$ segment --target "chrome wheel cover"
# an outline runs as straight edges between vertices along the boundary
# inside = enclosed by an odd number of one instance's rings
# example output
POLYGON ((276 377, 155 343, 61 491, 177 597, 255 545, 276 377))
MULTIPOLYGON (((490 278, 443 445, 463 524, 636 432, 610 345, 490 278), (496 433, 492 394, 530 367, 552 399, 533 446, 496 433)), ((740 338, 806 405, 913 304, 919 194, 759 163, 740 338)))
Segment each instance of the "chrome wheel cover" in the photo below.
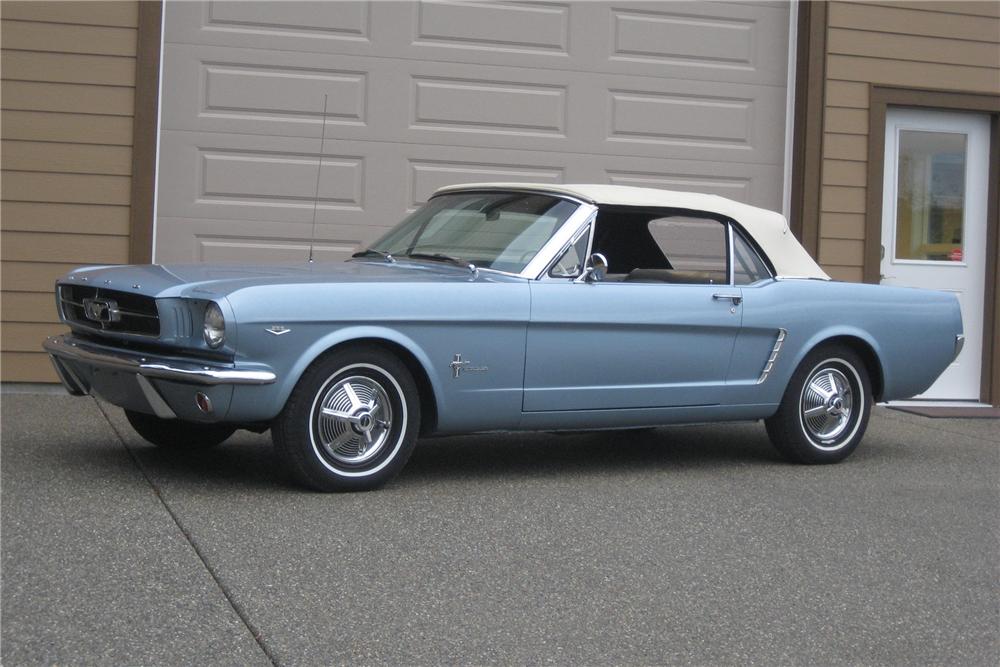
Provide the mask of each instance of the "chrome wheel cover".
POLYGON ((363 464, 373 459, 381 453, 391 435, 393 414, 388 394, 379 382, 367 376, 356 375, 341 379, 321 390, 321 399, 317 402, 314 417, 315 438, 328 457, 342 464, 355 465, 363 464))
POLYGON ((847 430, 851 423, 855 400, 851 383, 847 376, 839 369, 824 365, 814 371, 805 384, 800 401, 800 414, 801 422, 812 438, 825 444, 835 440, 847 430))

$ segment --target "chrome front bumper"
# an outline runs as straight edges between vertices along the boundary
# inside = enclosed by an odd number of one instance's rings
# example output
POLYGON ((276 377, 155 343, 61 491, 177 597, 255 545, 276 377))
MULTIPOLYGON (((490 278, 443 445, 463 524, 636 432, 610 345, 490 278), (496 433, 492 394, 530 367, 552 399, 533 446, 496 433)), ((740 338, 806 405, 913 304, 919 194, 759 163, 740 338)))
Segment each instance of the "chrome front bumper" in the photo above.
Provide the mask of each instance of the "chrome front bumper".
MULTIPOLYGON (((177 418, 179 412, 170 406, 177 403, 177 394, 183 387, 208 389, 228 387, 230 392, 233 385, 264 385, 276 382, 276 374, 264 368, 236 368, 228 366, 202 364, 154 357, 147 354, 108 348, 75 339, 70 334, 47 338, 43 345, 67 391, 72 395, 107 394, 106 384, 103 391, 98 391, 99 380, 106 383, 116 377, 121 382, 135 382, 149 411, 163 418, 177 418)), ((129 407, 121 398, 109 402, 129 407)), ((195 413, 194 418, 207 418, 195 413)), ((181 411, 188 412, 188 405, 181 411)))

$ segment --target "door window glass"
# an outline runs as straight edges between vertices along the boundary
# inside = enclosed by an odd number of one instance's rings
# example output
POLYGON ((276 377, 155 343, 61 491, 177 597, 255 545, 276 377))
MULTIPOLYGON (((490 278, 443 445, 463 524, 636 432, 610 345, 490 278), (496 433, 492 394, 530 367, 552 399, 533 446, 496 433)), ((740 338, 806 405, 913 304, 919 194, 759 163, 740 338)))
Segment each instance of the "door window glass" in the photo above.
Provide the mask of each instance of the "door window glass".
POLYGON ((895 241, 895 258, 903 260, 962 262, 964 257, 964 201, 966 162, 966 135, 959 133, 907 130, 900 130, 898 137, 897 198, 895 241))
POLYGON ((671 215, 669 210, 658 213, 608 207, 603 207, 598 215, 594 232, 593 252, 602 254, 608 259, 608 272, 605 279, 611 281, 701 284, 728 284, 726 224, 713 218, 688 215, 671 215))
POLYGON ((651 220, 649 224, 649 231, 658 246, 668 260, 673 270, 689 274, 691 282, 718 283, 727 283, 726 240, 726 230, 724 225, 715 220, 682 216, 673 216, 651 220))
POLYGON ((747 285, 772 276, 762 260, 741 234, 734 229, 734 253, 735 257, 734 268, 734 280, 736 285, 747 285))
POLYGON ((589 226, 584 231, 552 267, 549 273, 549 277, 560 278, 576 278, 581 274, 584 268, 586 255, 589 242, 589 226))

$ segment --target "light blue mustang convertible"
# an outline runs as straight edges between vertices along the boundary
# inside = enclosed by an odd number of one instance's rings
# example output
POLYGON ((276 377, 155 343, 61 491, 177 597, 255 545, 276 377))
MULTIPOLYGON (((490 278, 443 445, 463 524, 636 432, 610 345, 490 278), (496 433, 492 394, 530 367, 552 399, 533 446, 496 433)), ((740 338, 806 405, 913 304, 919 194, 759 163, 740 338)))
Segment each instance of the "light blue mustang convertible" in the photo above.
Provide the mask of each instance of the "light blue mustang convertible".
POLYGON ((93 267, 76 270, 56 282, 59 315, 73 333, 48 339, 44 345, 69 393, 95 396, 121 407, 139 434, 158 446, 181 449, 216 446, 239 428, 271 430, 277 454, 295 480, 318 490, 361 490, 380 486, 401 470, 420 435, 506 430, 625 429, 673 423, 763 419, 774 446, 791 461, 828 464, 848 457, 863 437, 873 402, 912 396, 926 390, 959 353, 963 340, 960 308, 953 294, 831 281, 796 241, 781 215, 715 196, 608 185, 476 184, 444 188, 398 226, 351 259, 342 263, 239 267, 222 265, 93 267))

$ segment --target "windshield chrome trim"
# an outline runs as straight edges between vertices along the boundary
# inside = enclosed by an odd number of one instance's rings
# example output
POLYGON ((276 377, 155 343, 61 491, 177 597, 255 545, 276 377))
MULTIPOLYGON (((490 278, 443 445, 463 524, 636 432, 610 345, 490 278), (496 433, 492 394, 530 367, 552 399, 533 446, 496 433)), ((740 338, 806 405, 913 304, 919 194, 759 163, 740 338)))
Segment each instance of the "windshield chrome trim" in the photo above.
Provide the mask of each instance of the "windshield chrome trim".
POLYGON ((542 247, 519 274, 522 277, 534 280, 540 279, 547 271, 549 266, 556 261, 572 240, 578 236, 584 226, 589 223, 592 217, 596 215, 598 209, 595 205, 581 202, 578 208, 542 247))

